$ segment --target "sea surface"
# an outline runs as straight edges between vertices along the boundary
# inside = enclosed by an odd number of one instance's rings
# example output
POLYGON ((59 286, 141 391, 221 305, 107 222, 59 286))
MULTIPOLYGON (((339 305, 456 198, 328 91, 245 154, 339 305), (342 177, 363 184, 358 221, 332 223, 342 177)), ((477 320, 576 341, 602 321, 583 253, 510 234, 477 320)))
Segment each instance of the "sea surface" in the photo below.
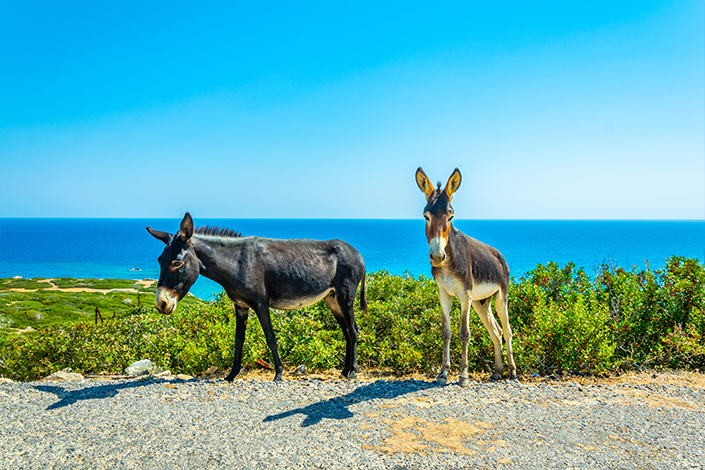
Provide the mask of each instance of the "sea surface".
MULTIPOLYGON (((634 266, 644 268, 647 262, 654 269, 664 266, 666 258, 674 255, 705 260, 705 221, 598 221, 456 220, 455 226, 470 236, 496 247, 505 255, 512 276, 517 278, 541 264, 554 261, 562 265, 572 262, 592 276, 605 263, 630 269, 634 266)), ((25 277, 124 278, 128 279, 159 278, 157 259, 164 245, 145 230, 147 226, 172 233, 178 230, 180 219, 82 219, 60 218, 0 218, 0 277, 20 276, 25 277)), ((364 258, 368 272, 383 271, 398 275, 405 274, 431 276, 427 244, 424 232, 425 221, 417 220, 302 219, 196 219, 195 224, 230 228, 243 234, 274 238, 290 238, 343 239, 357 248, 364 258)), ((208 299, 221 290, 219 285, 201 276, 190 291, 198 297, 208 299)))

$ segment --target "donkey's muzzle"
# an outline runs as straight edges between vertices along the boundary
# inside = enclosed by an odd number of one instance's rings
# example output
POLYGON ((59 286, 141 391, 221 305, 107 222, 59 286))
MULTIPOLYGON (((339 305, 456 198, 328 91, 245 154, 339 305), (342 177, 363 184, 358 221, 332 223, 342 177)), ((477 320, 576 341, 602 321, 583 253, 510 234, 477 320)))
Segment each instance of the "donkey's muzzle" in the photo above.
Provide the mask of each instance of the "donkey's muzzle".
POLYGON ((167 288, 161 287, 157 287, 155 298, 155 306, 158 311, 163 314, 169 315, 174 311, 178 302, 178 298, 176 294, 173 290, 167 288))
POLYGON ((445 253, 441 252, 442 253, 430 253, 430 261, 433 267, 439 267, 445 260, 445 253))
POLYGON ((445 247, 447 243, 444 239, 440 237, 432 238, 429 243, 430 249, 429 255, 431 263, 433 267, 440 267, 446 258, 445 247))

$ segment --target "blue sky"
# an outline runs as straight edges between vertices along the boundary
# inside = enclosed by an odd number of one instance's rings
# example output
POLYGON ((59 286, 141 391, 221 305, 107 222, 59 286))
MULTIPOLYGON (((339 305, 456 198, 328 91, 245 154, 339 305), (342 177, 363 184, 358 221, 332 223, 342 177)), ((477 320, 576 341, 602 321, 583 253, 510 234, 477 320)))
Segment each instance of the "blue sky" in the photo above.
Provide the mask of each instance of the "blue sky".
POLYGON ((705 219, 705 1, 672 1, 282 2, 0 1, 0 217, 179 217, 188 210, 196 217, 333 218, 419 218, 425 201, 414 180, 415 169, 421 165, 433 181, 445 181, 458 166, 464 180, 453 201, 459 219, 705 219))

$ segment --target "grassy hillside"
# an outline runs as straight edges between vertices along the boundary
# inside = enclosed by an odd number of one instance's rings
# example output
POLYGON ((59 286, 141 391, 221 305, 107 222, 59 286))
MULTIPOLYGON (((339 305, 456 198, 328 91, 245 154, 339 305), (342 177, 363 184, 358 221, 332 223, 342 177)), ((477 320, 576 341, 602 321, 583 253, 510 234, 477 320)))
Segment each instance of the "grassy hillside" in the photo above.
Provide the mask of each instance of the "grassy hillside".
MULTIPOLYGON (((37 328, 70 322, 90 322, 94 321, 96 307, 98 307, 104 319, 129 312, 139 307, 153 306, 156 283, 151 284, 142 281, 118 279, 83 279, 61 278, 52 279, 36 278, 31 279, 15 278, 0 278, 0 335, 6 334, 14 329, 37 328)), ((187 304, 197 303, 198 299, 190 296, 183 301, 187 304)))

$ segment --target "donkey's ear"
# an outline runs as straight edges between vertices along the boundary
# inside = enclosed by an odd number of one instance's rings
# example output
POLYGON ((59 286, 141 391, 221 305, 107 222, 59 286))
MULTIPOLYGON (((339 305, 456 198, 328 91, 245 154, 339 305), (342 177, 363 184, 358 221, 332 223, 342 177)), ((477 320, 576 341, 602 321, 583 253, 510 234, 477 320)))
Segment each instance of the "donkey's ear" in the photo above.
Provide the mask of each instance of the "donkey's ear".
POLYGON ((179 231, 182 239, 187 242, 192 236, 194 232, 194 227, 192 218, 190 214, 186 212, 184 217, 181 222, 179 231))
POLYGON ((448 181, 444 190, 447 194, 449 198, 452 198, 453 194, 456 192, 460 185, 462 180, 460 172, 458 168, 456 168, 450 177, 448 181))
POLYGON ((153 236, 157 239, 165 243, 167 245, 172 237, 172 235, 166 232, 160 231, 155 230, 149 227, 146 227, 147 231, 153 236))
POLYGON ((421 191, 425 193, 427 200, 433 191, 434 191, 433 186, 430 180, 424 172, 420 166, 416 172, 415 176, 417 184, 421 191))

